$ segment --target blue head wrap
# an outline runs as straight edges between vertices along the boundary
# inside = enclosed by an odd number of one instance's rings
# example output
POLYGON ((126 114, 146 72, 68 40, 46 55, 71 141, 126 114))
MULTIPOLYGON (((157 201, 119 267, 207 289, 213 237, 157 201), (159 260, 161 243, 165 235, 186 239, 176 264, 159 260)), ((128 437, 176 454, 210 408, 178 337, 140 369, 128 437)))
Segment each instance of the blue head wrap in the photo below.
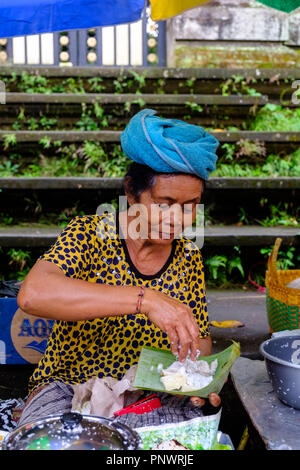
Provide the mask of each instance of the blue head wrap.
POLYGON ((163 119, 155 116, 156 111, 149 109, 144 109, 135 115, 130 121, 121 135, 121 143, 124 153, 132 160, 141 164, 147 165, 158 172, 174 173, 178 172, 194 174, 204 179, 208 179, 209 173, 215 170, 217 158, 216 151, 219 144, 218 140, 213 136, 205 131, 202 127, 186 123, 180 120, 172 119, 163 119))

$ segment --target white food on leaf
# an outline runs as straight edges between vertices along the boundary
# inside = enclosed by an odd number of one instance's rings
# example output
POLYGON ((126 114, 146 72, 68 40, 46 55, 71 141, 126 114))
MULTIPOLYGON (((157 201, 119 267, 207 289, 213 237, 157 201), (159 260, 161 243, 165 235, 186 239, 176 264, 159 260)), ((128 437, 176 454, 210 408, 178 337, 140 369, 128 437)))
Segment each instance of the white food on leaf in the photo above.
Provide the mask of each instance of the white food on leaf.
POLYGON ((182 392, 187 392, 199 390, 209 385, 212 381, 218 365, 217 358, 210 364, 203 360, 192 361, 187 358, 184 363, 176 361, 166 369, 162 369, 161 381, 167 391, 174 390, 178 390, 182 392))

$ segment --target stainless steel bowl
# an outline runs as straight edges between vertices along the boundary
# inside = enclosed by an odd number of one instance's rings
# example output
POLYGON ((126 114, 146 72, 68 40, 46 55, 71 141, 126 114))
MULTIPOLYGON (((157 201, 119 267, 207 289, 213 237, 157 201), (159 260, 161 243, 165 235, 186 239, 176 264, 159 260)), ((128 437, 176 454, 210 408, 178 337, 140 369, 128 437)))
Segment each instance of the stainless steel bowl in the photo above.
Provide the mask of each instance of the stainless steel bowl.
POLYGON ((294 335, 290 336, 282 336, 274 337, 264 342, 260 345, 260 351, 265 360, 266 368, 275 393, 280 400, 287 405, 300 410, 300 336, 294 335))
POLYGON ((127 426, 110 419, 70 412, 63 415, 52 416, 42 419, 31 424, 25 424, 13 431, 4 438, 2 446, 2 450, 112 450, 135 450, 141 448, 141 440, 138 434, 127 426))

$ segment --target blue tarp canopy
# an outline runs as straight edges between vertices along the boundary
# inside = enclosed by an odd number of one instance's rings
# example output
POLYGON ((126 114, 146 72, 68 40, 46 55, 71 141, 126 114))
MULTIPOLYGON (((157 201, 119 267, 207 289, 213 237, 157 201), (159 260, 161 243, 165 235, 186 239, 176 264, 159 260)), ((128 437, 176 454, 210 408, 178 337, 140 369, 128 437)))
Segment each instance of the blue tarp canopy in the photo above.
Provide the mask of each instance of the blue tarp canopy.
POLYGON ((0 0, 0 38, 4 38, 60 31, 66 31, 74 29, 86 29, 103 26, 108 26, 138 21, 141 17, 145 2, 145 0, 0 0))

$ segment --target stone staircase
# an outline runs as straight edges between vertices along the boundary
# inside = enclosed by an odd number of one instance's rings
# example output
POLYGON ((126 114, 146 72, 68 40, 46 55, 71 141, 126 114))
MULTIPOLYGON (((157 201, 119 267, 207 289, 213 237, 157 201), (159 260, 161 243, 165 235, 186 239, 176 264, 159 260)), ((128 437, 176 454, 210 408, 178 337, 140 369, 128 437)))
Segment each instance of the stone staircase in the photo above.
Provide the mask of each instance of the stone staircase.
MULTIPOLYGON (((273 132, 258 132, 247 129, 244 123, 252 117, 268 102, 294 109, 292 84, 300 75, 300 69, 249 69, 245 70, 213 69, 127 69, 53 67, 49 68, 9 67, 1 66, 0 79, 6 84, 6 104, 0 105, 0 165, 7 164, 8 174, 0 178, 0 219, 1 275, 6 277, 11 269, 8 251, 12 249, 30 250, 32 261, 52 244, 63 227, 50 219, 45 223, 48 214, 59 214, 63 209, 69 220, 78 213, 94 213, 100 203, 110 201, 122 193, 122 177, 87 176, 84 170, 75 176, 29 176, 24 177, 21 170, 25 163, 43 166, 43 159, 60 158, 59 148, 73 146, 74 155, 78 155, 86 141, 100 144, 106 155, 119 145, 122 130, 132 115, 144 107, 152 108, 165 117, 183 119, 208 128, 220 140, 219 158, 225 154, 224 144, 233 145, 243 141, 259 143, 266 149, 260 165, 269 154, 288 155, 299 148, 300 132, 290 132, 288 128, 273 132), (16 164, 20 170, 11 168, 16 164), (35 160, 40 153, 40 161, 35 160)), ((242 249, 246 271, 255 262, 263 261, 258 251, 264 247, 271 247, 277 237, 282 238, 283 247, 300 246, 300 226, 265 226, 255 221, 267 218, 271 205, 287 204, 295 218, 299 210, 300 176, 284 176, 273 177, 212 177, 208 182, 203 201, 209 212, 209 222, 205 227, 205 242, 202 250, 205 256, 224 253, 231 254, 236 246, 242 249)))

